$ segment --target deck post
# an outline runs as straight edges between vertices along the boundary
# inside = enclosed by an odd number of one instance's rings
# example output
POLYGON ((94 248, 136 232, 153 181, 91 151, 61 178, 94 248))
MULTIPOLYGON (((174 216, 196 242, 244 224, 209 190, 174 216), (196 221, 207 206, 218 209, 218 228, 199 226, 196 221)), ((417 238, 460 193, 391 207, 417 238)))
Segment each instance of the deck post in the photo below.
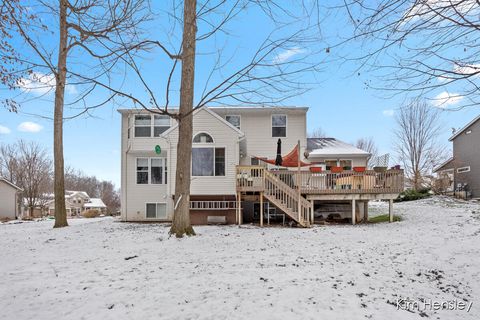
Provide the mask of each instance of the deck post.
POLYGON ((364 223, 367 223, 368 221, 368 201, 365 201, 364 204, 364 223))
POLYGON ((263 198, 263 192, 260 192, 260 226, 263 227, 263 217, 264 213, 263 198))
POLYGON ((389 199, 389 221, 392 222, 393 222, 393 199, 389 199))
POLYGON ((310 215, 311 225, 313 225, 315 221, 314 220, 314 200, 310 200, 311 206, 310 211, 310 215))
POLYGON ((356 200, 354 199, 352 199, 352 225, 355 225, 356 221, 355 222, 356 218, 356 200))

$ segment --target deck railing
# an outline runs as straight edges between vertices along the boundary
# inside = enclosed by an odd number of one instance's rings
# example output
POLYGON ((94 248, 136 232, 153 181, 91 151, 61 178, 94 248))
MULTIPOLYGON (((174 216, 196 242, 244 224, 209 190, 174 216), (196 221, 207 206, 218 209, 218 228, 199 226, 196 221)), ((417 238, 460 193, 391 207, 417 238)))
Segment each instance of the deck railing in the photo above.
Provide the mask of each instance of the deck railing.
MULTIPOLYGON (((403 170, 391 170, 382 171, 367 170, 363 172, 348 171, 344 171, 340 173, 333 173, 329 171, 318 173, 313 173, 309 171, 279 170, 270 170, 269 173, 275 175, 281 181, 293 189, 298 190, 298 185, 302 194, 336 194, 369 193, 375 194, 384 193, 399 193, 403 191, 404 185, 404 175, 403 170)), ((264 187, 264 172, 265 168, 260 166, 237 166, 237 191, 263 191, 264 187)))

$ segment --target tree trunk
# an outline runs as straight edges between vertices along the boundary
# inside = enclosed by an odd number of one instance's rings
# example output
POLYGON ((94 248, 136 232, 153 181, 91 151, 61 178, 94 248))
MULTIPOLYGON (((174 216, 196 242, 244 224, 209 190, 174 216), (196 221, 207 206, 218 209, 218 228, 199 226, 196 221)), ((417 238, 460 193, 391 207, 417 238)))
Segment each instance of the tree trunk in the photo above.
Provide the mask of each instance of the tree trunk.
POLYGON ((177 148, 177 164, 175 186, 175 206, 172 226, 170 230, 170 234, 175 234, 176 238, 195 234, 190 222, 190 212, 189 208, 190 200, 191 167, 192 139, 192 115, 194 91, 195 51, 196 41, 196 0, 185 0, 184 5, 184 23, 182 47, 182 63, 179 116, 178 120, 179 124, 179 138, 177 148))
POLYGON ((64 172, 63 141, 63 118, 64 98, 66 79, 67 42, 67 0, 60 0, 59 29, 60 37, 57 69, 56 78, 55 103, 54 108, 54 185, 55 207, 55 221, 54 228, 63 227, 68 226, 65 203, 64 172))

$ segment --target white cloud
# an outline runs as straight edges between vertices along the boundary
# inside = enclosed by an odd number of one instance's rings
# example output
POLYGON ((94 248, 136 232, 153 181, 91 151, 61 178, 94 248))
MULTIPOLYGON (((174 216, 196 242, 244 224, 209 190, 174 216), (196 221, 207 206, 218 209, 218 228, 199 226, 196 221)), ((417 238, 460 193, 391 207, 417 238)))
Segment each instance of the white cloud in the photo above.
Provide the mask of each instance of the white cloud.
POLYGON ((23 122, 16 128, 20 131, 24 132, 28 132, 35 133, 41 131, 43 128, 43 126, 33 122, 23 122))
POLYGON ((11 131, 8 127, 0 125, 0 134, 9 134, 11 131))
POLYGON ((423 21, 432 19, 434 18, 443 21, 444 17, 453 15, 467 17, 476 17, 478 14, 478 6, 475 0, 424 0, 422 1, 414 1, 413 5, 406 11, 402 19, 402 24, 410 23, 419 20, 423 21))
POLYGON ((455 64, 454 65, 453 70, 456 74, 457 73, 465 75, 472 75, 477 73, 480 72, 480 64, 466 64, 462 65, 457 63, 455 64))
POLYGON ((273 62, 276 63, 276 64, 285 62, 292 57, 299 54, 306 52, 307 51, 298 47, 295 47, 284 51, 281 53, 280 53, 274 57, 273 62))
POLYGON ((394 110, 392 109, 385 109, 387 110, 383 110, 382 112, 384 116, 391 117, 394 115, 394 110))
POLYGON ((433 100, 432 103, 435 107, 442 108, 446 108, 449 106, 457 104, 463 99, 463 96, 459 95, 455 93, 449 93, 445 91, 436 96, 433 100))
MULTIPOLYGON (((56 80, 54 74, 45 74, 38 72, 34 72, 30 74, 28 78, 22 78, 18 81, 17 85, 22 91, 38 95, 42 95, 47 94, 55 91, 56 80)), ((69 85, 67 84, 65 89, 67 93, 72 94, 79 93, 74 85, 69 85)))

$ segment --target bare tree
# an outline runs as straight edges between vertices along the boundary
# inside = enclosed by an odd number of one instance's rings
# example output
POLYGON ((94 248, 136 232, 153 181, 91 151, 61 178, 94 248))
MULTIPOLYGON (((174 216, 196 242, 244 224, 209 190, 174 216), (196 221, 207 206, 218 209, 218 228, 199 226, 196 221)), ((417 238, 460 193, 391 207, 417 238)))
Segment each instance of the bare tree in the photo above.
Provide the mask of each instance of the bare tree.
POLYGON ((369 137, 365 138, 362 138, 358 139, 355 145, 358 148, 371 154, 368 158, 367 162, 367 166, 369 166, 372 159, 375 159, 378 155, 378 149, 375 142, 373 137, 369 137))
POLYGON ((408 104, 401 107, 396 117, 397 127, 395 134, 396 139, 395 146, 398 158, 404 166, 406 175, 413 189, 417 190, 422 188, 426 177, 430 175, 433 169, 445 160, 445 148, 440 145, 438 141, 438 137, 441 132, 439 115, 439 111, 425 102, 418 100, 414 100, 408 104))
POLYGON ((307 133, 308 138, 323 138, 327 137, 327 135, 325 131, 320 127, 318 127, 307 133))
POLYGON ((335 10, 340 9, 350 22, 351 28, 340 43, 332 46, 348 61, 359 61, 358 73, 362 70, 371 72, 379 81, 365 81, 368 87, 379 89, 388 95, 402 93, 416 97, 421 95, 429 99, 431 103, 439 107, 456 110, 468 106, 477 106, 479 101, 480 48, 478 44, 480 37, 480 17, 478 13, 480 8, 478 1, 468 0, 438 0, 434 1, 402 0, 379 0, 371 1, 352 0, 348 1, 338 1, 338 6, 330 5, 335 10), (355 43, 360 45, 356 51, 355 43), (345 50, 340 48, 345 44, 345 50))
MULTIPOLYGON (((39 25, 34 23, 27 14, 23 14, 22 5, 19 1, 2 1, 1 6, 9 20, 15 34, 19 36, 30 50, 25 56, 14 57, 13 61, 25 67, 30 74, 41 71, 54 76, 51 82, 42 84, 54 88, 54 110, 53 115, 54 139, 54 183, 55 205, 55 227, 63 227, 68 225, 67 220, 65 202, 63 142, 63 131, 65 99, 65 92, 67 81, 78 84, 84 88, 71 104, 85 104, 79 114, 87 113, 91 110, 107 103, 113 99, 111 95, 102 102, 86 106, 86 99, 97 87, 97 83, 84 80, 89 77, 108 82, 108 77, 124 52, 123 49, 134 50, 139 46, 132 41, 137 37, 136 28, 143 17, 136 14, 142 10, 143 1, 123 0, 80 0, 76 1, 60 0, 56 3, 40 0, 31 5, 31 10, 38 10, 39 14, 58 19, 58 30, 50 30, 43 24, 39 25), (42 30, 58 34, 58 44, 51 49, 44 46, 46 34, 41 34, 42 30), (92 61, 91 65, 81 64, 78 68, 78 61, 71 61, 77 55, 81 55, 81 61, 92 61), (52 59, 56 54, 57 60, 52 59)), ((17 85, 25 84, 17 79, 17 85)))
POLYGON ((23 189, 23 196, 24 202, 29 210, 29 216, 33 218, 33 210, 37 207, 41 207, 44 203, 44 195, 48 192, 49 182, 51 178, 52 162, 45 149, 41 148, 37 143, 31 142, 30 143, 20 140, 16 143, 11 145, 5 145, 0 147, 0 163, 8 163, 8 166, 3 167, 2 174, 10 178, 11 181, 23 189))

